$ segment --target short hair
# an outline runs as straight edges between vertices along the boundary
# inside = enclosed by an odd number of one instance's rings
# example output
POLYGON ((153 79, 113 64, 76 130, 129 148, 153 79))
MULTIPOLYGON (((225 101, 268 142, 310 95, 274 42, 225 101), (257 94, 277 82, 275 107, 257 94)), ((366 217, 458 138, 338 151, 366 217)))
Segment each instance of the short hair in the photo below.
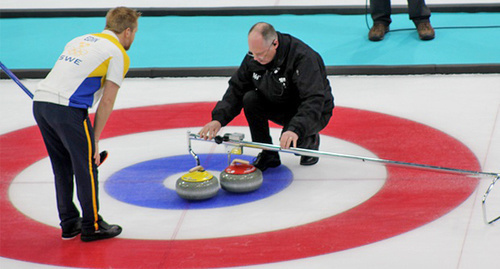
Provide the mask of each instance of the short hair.
POLYGON ((274 28, 271 24, 264 22, 259 22, 255 24, 254 24, 249 31, 248 35, 249 34, 254 31, 260 33, 265 41, 270 43, 271 42, 277 38, 277 34, 274 28))
POLYGON ((110 30, 118 34, 121 33, 128 28, 134 29, 137 28, 138 22, 137 24, 138 19, 142 14, 136 10, 125 7, 117 7, 108 11, 106 15, 106 24, 105 29, 110 30))

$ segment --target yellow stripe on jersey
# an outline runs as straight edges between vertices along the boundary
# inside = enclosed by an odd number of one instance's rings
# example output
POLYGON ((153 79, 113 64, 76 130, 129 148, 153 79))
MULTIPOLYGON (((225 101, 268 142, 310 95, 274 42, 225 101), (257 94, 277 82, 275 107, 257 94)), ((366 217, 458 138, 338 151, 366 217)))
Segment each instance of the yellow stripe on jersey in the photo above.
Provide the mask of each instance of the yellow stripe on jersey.
POLYGON ((109 58, 103 62, 87 76, 90 77, 99 77, 101 78, 101 82, 100 86, 104 85, 105 79, 106 81, 106 76, 110 60, 111 60, 111 57, 109 58))
POLYGON ((94 219, 94 227, 96 231, 99 229, 98 222, 97 224, 98 219, 97 198, 97 194, 94 175, 93 171, 93 167, 92 144, 92 139, 91 139, 88 125, 87 120, 84 120, 84 127, 87 139, 88 147, 89 172, 91 181, 92 196, 92 200, 94 219))
POLYGON ((91 35, 103 38, 104 38, 110 41, 114 44, 122 51, 124 62, 124 68, 123 77, 125 77, 125 76, 128 71, 130 64, 130 59, 126 52, 126 51, 117 39, 111 35, 103 33, 97 33, 91 35))

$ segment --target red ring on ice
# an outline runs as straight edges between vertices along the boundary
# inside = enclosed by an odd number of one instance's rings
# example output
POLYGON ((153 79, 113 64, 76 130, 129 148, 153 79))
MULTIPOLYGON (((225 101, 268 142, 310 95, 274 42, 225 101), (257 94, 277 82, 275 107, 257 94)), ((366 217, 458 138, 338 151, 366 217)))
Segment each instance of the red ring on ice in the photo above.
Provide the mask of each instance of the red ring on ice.
MULTIPOLYGON (((77 267, 158 268, 226 267, 268 263, 309 257, 348 249, 372 243, 404 233, 433 221, 454 209, 471 195, 479 181, 468 176, 392 166, 386 166, 388 177, 382 189, 367 201, 345 212, 308 224, 276 231, 240 236, 211 239, 187 240, 135 240, 118 238, 90 243, 83 243, 79 240, 62 241, 59 229, 34 221, 17 210, 9 201, 8 188, 14 178, 24 169, 47 155, 37 127, 33 126, 5 134, 0 136, 1 209, 0 228, 0 256, 37 263, 77 267)), ((419 123, 389 115, 356 109, 337 107, 331 123, 321 133, 351 142, 372 151, 380 158, 473 170, 479 170, 480 166, 474 154, 461 142, 442 132, 419 123)), ((109 121, 103 138, 107 138, 136 133, 173 128, 184 128, 201 126, 208 121, 214 103, 185 103, 116 110, 109 121)), ((231 125, 246 125, 244 118, 240 116, 231 125)))

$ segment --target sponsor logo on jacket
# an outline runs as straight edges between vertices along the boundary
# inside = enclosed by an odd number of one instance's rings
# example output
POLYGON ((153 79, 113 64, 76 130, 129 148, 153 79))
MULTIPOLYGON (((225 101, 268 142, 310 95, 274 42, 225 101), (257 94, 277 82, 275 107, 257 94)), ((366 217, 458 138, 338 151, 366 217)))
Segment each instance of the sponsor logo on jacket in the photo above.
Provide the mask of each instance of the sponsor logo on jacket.
POLYGON ((261 75, 258 75, 258 74, 254 72, 253 75, 253 79, 255 80, 259 80, 261 77, 261 75))

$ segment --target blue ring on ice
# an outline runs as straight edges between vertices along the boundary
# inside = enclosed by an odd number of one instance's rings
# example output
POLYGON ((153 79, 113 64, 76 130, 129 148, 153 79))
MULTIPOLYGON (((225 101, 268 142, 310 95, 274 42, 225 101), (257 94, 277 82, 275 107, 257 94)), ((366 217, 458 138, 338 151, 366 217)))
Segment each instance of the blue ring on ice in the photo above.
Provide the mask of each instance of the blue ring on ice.
MULTIPOLYGON (((258 190, 248 193, 237 194, 228 192, 221 189, 216 196, 207 200, 199 201, 188 201, 178 196, 175 191, 164 186, 164 181, 170 176, 180 173, 185 173, 197 164, 191 155, 180 155, 150 160, 132 165, 124 168, 116 172, 108 178, 104 185, 104 189, 109 195, 118 200, 127 203, 143 207, 165 209, 198 209, 215 208, 231 206, 252 202, 269 197, 283 190, 289 186, 293 180, 293 174, 286 166, 282 165, 276 168, 266 170, 263 174, 263 184, 258 190)), ((227 166, 227 154, 199 154, 200 162, 203 167, 208 171, 223 171, 227 166)), ((243 155, 238 155, 238 159, 242 159, 251 161, 254 157, 243 155)), ((219 174, 213 175, 219 178, 219 174)))

